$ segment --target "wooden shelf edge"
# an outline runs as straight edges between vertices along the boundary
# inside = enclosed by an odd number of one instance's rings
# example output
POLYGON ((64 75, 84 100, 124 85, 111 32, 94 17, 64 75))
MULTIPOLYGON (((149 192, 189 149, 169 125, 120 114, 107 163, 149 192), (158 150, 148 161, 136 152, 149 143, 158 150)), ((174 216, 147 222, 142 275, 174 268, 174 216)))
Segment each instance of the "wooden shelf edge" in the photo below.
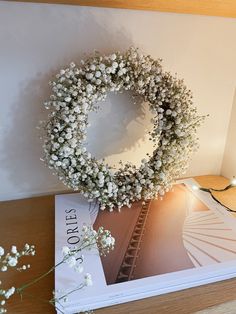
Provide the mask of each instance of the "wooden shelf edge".
POLYGON ((40 3, 63 4, 78 5, 85 6, 104 7, 125 9, 146 10, 152 10, 164 12, 182 13, 189 14, 193 14, 215 16, 227 17, 236 18, 236 0, 127 0, 62 0, 14 0, 10 2, 29 2, 40 3))

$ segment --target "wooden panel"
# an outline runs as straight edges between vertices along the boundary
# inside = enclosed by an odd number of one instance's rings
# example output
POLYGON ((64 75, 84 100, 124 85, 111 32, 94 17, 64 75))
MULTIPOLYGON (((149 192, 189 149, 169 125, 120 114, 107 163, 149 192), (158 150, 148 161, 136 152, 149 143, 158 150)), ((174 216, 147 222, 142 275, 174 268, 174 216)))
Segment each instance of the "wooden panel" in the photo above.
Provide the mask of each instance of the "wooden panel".
MULTIPOLYGON (((143 10, 155 10, 165 12, 185 13, 192 14, 210 15, 215 16, 236 17, 236 0, 24 0, 24 2, 37 2, 46 3, 69 4, 87 6, 104 7, 121 8, 143 10)), ((22 2, 22 0, 16 0, 22 2)))
MULTIPOLYGON (((46 196, 42 197, 38 197, 13 201, 0 202, 0 245, 9 250, 13 244, 20 248, 26 243, 33 244, 36 246, 36 256, 24 259, 24 263, 30 263, 32 267, 28 270, 20 273, 14 270, 4 273, 0 272, 0 278, 2 282, 1 288, 14 286, 19 287, 45 272, 54 264, 54 234, 55 230, 54 205, 54 196, 46 196)), ((30 296, 24 295, 22 302, 19 295, 14 295, 7 303, 7 313, 16 314, 23 314, 30 313, 34 314, 51 313, 55 313, 53 307, 39 299, 35 299, 30 296)), ((50 275, 37 284, 28 289, 27 293, 34 295, 43 299, 48 300, 52 297, 52 291, 54 288, 54 276, 52 272, 50 275)))
MULTIPOLYGON (((27 242, 36 245, 36 256, 28 259, 32 266, 30 270, 24 273, 9 272, 5 273, 1 273, 1 280, 11 286, 12 284, 19 286, 46 271, 53 265, 54 261, 54 196, 45 196, 27 199, 3 202, 0 203, 0 245, 8 249, 13 244, 20 246, 27 242)), ((187 314, 195 312, 205 308, 235 299, 236 291, 236 279, 233 279, 221 282, 155 297, 145 299, 98 310, 94 313, 101 314, 119 314, 123 313, 136 314, 172 314, 176 313, 187 314)), ((9 301, 8 312, 12 314, 26 314, 30 313, 37 314, 46 314, 55 313, 54 309, 48 304, 40 299, 34 299, 26 295, 21 302, 19 296, 14 296, 9 301)), ((52 273, 51 275, 32 287, 28 292, 37 296, 48 300, 51 296, 52 291, 54 287, 54 278, 52 273)), ((204 187, 223 188, 228 182, 225 178, 217 176, 203 176, 195 178, 204 187)), ((227 205, 236 208, 236 187, 227 191, 227 197, 223 196, 224 192, 221 200, 227 202, 227 205)))

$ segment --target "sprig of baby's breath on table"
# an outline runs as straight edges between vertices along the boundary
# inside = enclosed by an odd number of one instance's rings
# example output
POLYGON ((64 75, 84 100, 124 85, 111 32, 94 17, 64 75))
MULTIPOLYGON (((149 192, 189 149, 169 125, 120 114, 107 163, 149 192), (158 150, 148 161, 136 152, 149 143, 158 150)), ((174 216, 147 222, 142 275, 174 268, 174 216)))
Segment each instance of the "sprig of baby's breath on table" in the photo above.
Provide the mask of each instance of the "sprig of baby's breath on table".
MULTIPOLYGON (((15 245, 12 246, 10 252, 6 253, 4 248, 0 246, 0 271, 3 272, 9 271, 10 269, 14 268, 18 271, 22 271, 26 270, 30 268, 30 264, 26 264, 20 265, 20 259, 25 256, 34 256, 35 254, 35 246, 33 245, 25 244, 23 248, 24 249, 18 250, 15 245)), ((4 289, 0 288, 0 313, 6 313, 7 309, 5 308, 7 300, 14 294, 18 291, 17 290, 13 285, 11 288, 4 289)), ((2 284, 1 280, 0 282, 0 286, 2 284)))
MULTIPOLYGON (((6 302, 13 294, 19 294, 22 300, 23 295, 35 297, 25 291, 31 286, 36 284, 51 273, 58 267, 63 264, 67 264, 71 268, 78 274, 82 274, 84 270, 83 265, 86 261, 83 253, 87 250, 98 250, 100 255, 105 256, 112 250, 114 249, 115 241, 110 232, 101 227, 96 231, 91 226, 83 225, 80 236, 81 240, 78 246, 71 248, 65 245, 62 249, 62 260, 53 266, 46 272, 17 288, 13 286, 13 287, 6 289, 0 289, 0 313, 7 313, 6 302)), ((19 259, 23 256, 35 256, 35 247, 26 243, 22 251, 18 251, 16 246, 12 246, 11 251, 6 254, 3 247, 0 247, 0 263, 1 271, 4 272, 12 268, 16 268, 16 270, 21 271, 31 268, 29 264, 19 266, 19 259)), ((77 291, 89 286, 93 286, 93 282, 91 274, 87 273, 83 275, 83 282, 78 282, 77 286, 72 289, 59 290, 53 291, 53 296, 51 300, 40 299, 39 295, 34 298, 39 299, 43 302, 47 302, 55 307, 59 312, 63 313, 62 309, 69 296, 77 291), (59 304, 61 308, 57 308, 59 304)))

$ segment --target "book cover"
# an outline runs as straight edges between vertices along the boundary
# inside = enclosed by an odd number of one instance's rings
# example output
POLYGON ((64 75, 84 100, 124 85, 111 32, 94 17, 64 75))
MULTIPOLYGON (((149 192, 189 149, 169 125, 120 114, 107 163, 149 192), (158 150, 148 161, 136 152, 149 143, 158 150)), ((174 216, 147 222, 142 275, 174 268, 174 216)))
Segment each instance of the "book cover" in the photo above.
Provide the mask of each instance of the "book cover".
MULTIPOLYGON (((75 246, 79 240, 79 231, 84 223, 91 225, 96 229, 101 226, 111 231, 116 240, 115 249, 105 257, 100 257, 97 252, 84 252, 85 258, 84 271, 91 273, 94 284, 70 295, 68 301, 60 308, 64 312, 70 314, 85 310, 103 307, 188 288, 230 278, 236 276, 236 222, 235 217, 211 198, 208 194, 198 190, 193 190, 192 186, 198 184, 192 179, 180 180, 174 185, 173 190, 165 194, 162 200, 149 200, 142 206, 142 201, 134 203, 131 208, 122 208, 121 212, 115 211, 111 212, 99 210, 99 206, 95 203, 89 203, 80 194, 66 194, 56 196, 55 204, 56 216, 56 263, 60 262, 62 258, 61 250, 63 246, 75 246)), ((59 290, 64 289, 72 290, 81 282, 82 274, 77 274, 65 264, 55 270, 55 288, 59 290)))

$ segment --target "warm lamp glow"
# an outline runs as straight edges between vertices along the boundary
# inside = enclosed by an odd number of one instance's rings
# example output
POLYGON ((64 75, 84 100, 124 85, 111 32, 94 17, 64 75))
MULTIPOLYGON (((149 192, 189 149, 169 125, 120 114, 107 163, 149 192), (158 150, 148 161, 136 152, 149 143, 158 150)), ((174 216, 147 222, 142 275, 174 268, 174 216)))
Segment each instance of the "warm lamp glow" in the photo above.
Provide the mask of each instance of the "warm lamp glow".
POLYGON ((231 185, 236 186, 236 178, 233 178, 231 182, 231 185))
POLYGON ((198 186, 194 185, 193 184, 192 189, 196 191, 197 190, 199 189, 198 186))

